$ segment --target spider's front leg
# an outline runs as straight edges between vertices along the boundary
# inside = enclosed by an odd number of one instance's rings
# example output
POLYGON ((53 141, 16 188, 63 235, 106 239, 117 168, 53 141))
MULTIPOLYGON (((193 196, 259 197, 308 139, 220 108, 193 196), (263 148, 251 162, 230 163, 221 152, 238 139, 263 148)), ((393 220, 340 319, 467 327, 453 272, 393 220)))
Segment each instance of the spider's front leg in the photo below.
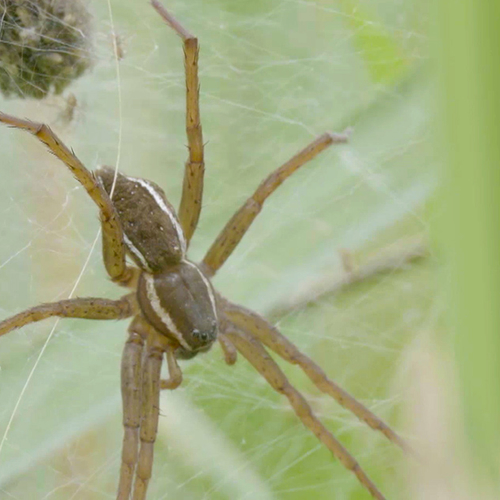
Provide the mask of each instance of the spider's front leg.
POLYGON ((129 337, 125 345, 122 358, 121 380, 123 407, 123 416, 124 434, 117 500, 144 500, 152 473, 154 448, 157 432, 159 413, 159 397, 160 389, 176 389, 182 381, 182 374, 175 358, 175 346, 171 339, 155 330, 142 316, 136 316, 129 329, 129 337), (161 368, 164 352, 168 363, 169 380, 160 380, 161 368))
POLYGON ((257 339, 287 362, 299 366, 320 391, 330 396, 342 406, 347 409, 373 429, 379 431, 404 451, 415 456, 415 453, 407 442, 365 406, 332 380, 328 378, 324 371, 310 358, 303 353, 275 327, 268 322, 265 318, 250 310, 219 297, 219 301, 223 306, 224 313, 231 322, 239 328, 257 339))
POLYGON ((147 343, 147 349, 143 357, 142 404, 140 431, 140 447, 136 470, 135 480, 132 500, 145 500, 148 486, 152 473, 154 454, 154 446, 157 434, 160 404, 159 399, 162 384, 160 379, 162 362, 164 353, 168 352, 167 359, 169 366, 170 378, 167 382, 168 388, 173 389, 179 385, 182 379, 179 369, 174 358, 175 366, 171 365, 173 352, 171 341, 166 337, 150 327, 147 343))
POLYGON ((139 430, 141 418, 142 372, 142 364, 144 345, 146 336, 141 326, 142 321, 140 317, 136 317, 129 328, 129 337, 123 350, 121 368, 121 386, 123 409, 123 417, 124 435, 122 449, 122 460, 121 464, 117 500, 129 500, 138 457, 139 437, 139 430))
POLYGON ((354 473, 360 482, 371 494, 377 500, 385 500, 385 498, 354 458, 321 422, 314 414, 309 404, 296 388, 292 386, 283 372, 259 341, 244 331, 239 329, 234 325, 228 324, 224 332, 229 340, 247 360, 266 380, 274 390, 286 397, 297 415, 305 426, 316 435, 319 441, 323 443, 337 459, 341 462, 344 467, 354 473))
POLYGON ((0 112, 0 122, 30 132, 48 147, 50 151, 66 165, 76 178, 80 182, 99 209, 102 228, 103 256, 105 267, 111 279, 118 284, 133 288, 138 278, 138 270, 127 266, 125 259, 125 248, 122 230, 110 198, 93 175, 76 156, 57 136, 47 125, 17 118, 0 112))

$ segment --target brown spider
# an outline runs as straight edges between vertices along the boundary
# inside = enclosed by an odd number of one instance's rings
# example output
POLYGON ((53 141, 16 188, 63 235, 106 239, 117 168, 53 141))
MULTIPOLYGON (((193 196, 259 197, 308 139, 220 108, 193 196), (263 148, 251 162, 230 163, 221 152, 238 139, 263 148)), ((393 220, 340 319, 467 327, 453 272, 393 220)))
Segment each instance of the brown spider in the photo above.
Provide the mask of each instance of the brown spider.
POLYGON ((312 142, 264 180, 254 193, 229 221, 210 248, 200 265, 186 259, 186 252, 200 216, 203 189, 204 153, 199 109, 198 40, 181 26, 158 1, 153 0, 152 5, 167 24, 173 28, 184 42, 187 100, 186 127, 190 157, 186 163, 182 195, 178 217, 160 187, 148 180, 126 177, 108 166, 91 173, 47 126, 0 113, 0 122, 31 132, 68 167, 99 208, 102 229, 103 259, 108 274, 115 283, 134 290, 118 300, 95 298, 76 298, 33 307, 0 323, 0 335, 30 323, 54 316, 93 319, 117 319, 133 317, 122 359, 121 377, 124 435, 117 500, 144 500, 152 472, 153 450, 158 425, 160 389, 177 389, 183 378, 176 359, 188 359, 209 350, 215 341, 219 342, 227 364, 234 365, 238 351, 245 357, 276 391, 286 396, 298 417, 375 498, 383 500, 383 496, 356 461, 315 416, 306 400, 289 382, 264 345, 288 362, 298 365, 319 389, 405 450, 409 449, 406 443, 374 414, 327 377, 320 367, 300 351, 266 320, 254 312, 232 303, 215 292, 210 280, 231 254, 260 211, 265 201, 286 178, 330 145, 347 141, 349 135, 325 133, 312 142), (161 381, 161 365, 165 354, 170 378, 161 381), (126 256, 130 257, 138 267, 128 266, 126 256))

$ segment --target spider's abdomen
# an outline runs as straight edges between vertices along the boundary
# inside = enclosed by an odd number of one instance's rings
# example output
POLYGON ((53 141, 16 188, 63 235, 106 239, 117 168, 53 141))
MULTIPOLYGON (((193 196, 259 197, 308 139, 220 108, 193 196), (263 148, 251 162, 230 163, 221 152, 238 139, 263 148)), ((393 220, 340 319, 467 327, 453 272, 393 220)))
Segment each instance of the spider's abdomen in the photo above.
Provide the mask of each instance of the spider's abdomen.
MULTIPOLYGON (((124 240, 130 255, 139 267, 148 272, 156 273, 180 262, 186 252, 186 243, 183 232, 174 209, 167 200, 162 189, 154 183, 143 179, 128 177, 118 173, 112 198, 112 202, 117 212, 124 235, 124 240)), ((106 191, 110 194, 115 173, 114 169, 106 166, 96 171, 96 175, 101 181, 106 191)))
POLYGON ((141 273, 138 287, 138 301, 144 316, 155 329, 172 339, 179 347, 175 356, 182 358, 188 358, 208 350, 216 339, 218 331, 218 318, 215 294, 209 280, 202 272, 198 266, 184 259, 178 265, 171 267, 168 271, 158 274, 141 273))

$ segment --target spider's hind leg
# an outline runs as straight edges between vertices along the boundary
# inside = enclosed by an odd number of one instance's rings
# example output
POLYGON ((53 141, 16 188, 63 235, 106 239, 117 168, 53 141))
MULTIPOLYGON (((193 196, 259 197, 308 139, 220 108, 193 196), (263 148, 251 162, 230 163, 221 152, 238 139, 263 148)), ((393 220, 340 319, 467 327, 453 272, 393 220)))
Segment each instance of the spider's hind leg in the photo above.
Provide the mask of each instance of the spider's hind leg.
POLYGON ((199 104, 198 51, 199 53, 198 39, 190 33, 156 0, 152 0, 152 5, 167 24, 182 38, 184 45, 186 83, 186 131, 188 142, 189 158, 185 165, 185 169, 182 194, 179 212, 179 218, 188 245, 197 225, 200 215, 203 191, 204 171, 204 149, 199 104))
POLYGON ((136 270, 127 266, 125 259, 125 248, 122 231, 111 200, 94 176, 82 163, 76 156, 57 136, 47 125, 22 119, 0 112, 0 122, 29 132, 36 136, 38 140, 45 144, 54 155, 66 165, 76 178, 80 182, 99 209, 102 228, 103 258, 106 270, 113 281, 121 285, 131 287, 137 276, 136 270))

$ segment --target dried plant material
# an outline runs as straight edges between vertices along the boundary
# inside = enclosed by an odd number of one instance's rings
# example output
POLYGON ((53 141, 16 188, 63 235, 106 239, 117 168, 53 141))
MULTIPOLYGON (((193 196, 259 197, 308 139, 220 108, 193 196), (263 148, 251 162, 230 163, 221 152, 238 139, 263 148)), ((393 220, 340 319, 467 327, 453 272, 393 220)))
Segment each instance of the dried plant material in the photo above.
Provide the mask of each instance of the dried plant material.
POLYGON ((0 0, 0 89, 5 96, 41 99, 52 93, 59 94, 74 80, 83 74, 91 66, 90 47, 90 17, 86 4, 78 0, 0 0))

